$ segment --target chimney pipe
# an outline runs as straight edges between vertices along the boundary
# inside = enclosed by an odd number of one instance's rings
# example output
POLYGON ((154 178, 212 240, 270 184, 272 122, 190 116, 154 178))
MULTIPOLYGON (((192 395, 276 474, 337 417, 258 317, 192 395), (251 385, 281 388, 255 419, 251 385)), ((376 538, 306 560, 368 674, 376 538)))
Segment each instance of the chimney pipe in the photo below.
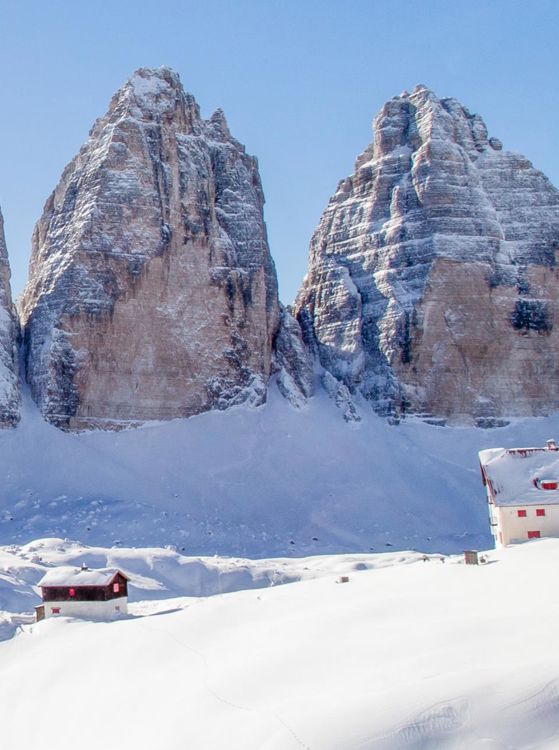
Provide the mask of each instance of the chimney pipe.
POLYGON ((546 442, 546 446, 547 450, 558 451, 559 449, 554 439, 548 439, 546 442))

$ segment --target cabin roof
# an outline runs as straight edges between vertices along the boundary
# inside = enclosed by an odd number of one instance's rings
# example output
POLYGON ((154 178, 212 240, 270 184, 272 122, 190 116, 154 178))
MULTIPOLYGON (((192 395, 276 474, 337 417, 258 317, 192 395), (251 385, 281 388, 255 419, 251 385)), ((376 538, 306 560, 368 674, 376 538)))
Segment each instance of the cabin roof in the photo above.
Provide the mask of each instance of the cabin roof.
POLYGON ((479 451, 480 463, 486 479, 490 484, 495 505, 541 505, 559 504, 559 452, 556 448, 533 447, 535 448, 497 448, 479 451), (557 483, 557 489, 542 489, 542 483, 557 483))
POLYGON ((99 569, 79 568, 71 566, 59 566, 48 571, 38 583, 37 585, 41 587, 50 587, 67 586, 71 587, 92 586, 104 586, 109 585, 118 574, 122 575, 126 580, 130 580, 123 572, 116 568, 103 568, 99 569))

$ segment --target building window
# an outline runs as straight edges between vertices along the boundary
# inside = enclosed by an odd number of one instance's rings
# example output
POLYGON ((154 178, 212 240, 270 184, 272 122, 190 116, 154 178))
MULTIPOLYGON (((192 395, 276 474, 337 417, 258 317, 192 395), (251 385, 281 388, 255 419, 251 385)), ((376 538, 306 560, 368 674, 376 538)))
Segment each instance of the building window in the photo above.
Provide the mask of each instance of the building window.
POLYGON ((536 538, 540 538, 540 531, 528 531, 527 533, 528 539, 536 538))
POLYGON ((51 613, 54 614, 60 614, 60 608, 58 607, 52 607, 51 609, 51 613))
POLYGON ((70 588, 69 591, 69 595, 70 597, 74 597, 75 595, 75 590, 74 588, 70 588))
POLYGON ((113 593, 119 593, 120 588, 118 582, 115 582, 113 585, 113 593))
POLYGON ((517 516, 520 517, 526 517, 527 515, 527 511, 523 509, 519 510, 517 510, 517 516))
POLYGON ((536 509, 536 516, 545 516, 546 514, 545 509, 541 508, 537 508, 539 509, 536 509))

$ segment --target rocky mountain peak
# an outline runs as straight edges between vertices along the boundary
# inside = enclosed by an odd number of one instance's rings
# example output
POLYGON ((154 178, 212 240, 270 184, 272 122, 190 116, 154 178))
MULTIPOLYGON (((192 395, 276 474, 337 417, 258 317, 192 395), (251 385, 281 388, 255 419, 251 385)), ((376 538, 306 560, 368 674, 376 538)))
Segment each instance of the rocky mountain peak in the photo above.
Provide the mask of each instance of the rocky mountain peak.
POLYGON ((557 250, 559 246, 559 192, 522 156, 504 151, 500 140, 489 136, 482 118, 452 98, 440 98, 424 85, 387 101, 373 122, 374 142, 357 158, 354 173, 340 182, 311 241, 309 269, 295 307, 308 343, 316 350, 323 366, 353 393, 363 395, 380 413, 397 415, 412 412, 449 420, 486 422, 503 416, 539 414, 559 408, 559 355, 557 250))
POLYGON ((280 320, 275 270, 269 251, 263 216, 263 195, 256 160, 230 135, 223 112, 203 121, 194 97, 184 91, 177 74, 167 68, 138 70, 113 97, 107 114, 95 123, 88 141, 66 168, 35 229, 29 280, 21 303, 27 354, 27 376, 34 396, 46 418, 64 428, 123 426, 148 419, 168 419, 245 402, 262 403, 272 366, 271 348, 280 320))

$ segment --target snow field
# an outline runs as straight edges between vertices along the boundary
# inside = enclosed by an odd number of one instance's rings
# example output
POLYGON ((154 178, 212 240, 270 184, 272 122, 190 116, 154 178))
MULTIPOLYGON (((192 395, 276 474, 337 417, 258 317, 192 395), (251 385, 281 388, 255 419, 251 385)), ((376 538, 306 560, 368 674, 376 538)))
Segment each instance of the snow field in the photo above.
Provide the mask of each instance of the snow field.
POLYGON ((258 408, 241 407, 121 432, 64 433, 44 422, 26 394, 22 422, 16 429, 0 431, 0 464, 4 471, 0 489, 0 544, 22 544, 41 537, 68 537, 95 546, 173 546, 185 555, 229 555, 253 558, 414 549, 448 553, 491 546, 485 494, 480 477, 477 451, 494 446, 544 445, 547 438, 559 435, 559 417, 520 420, 502 429, 440 428, 410 419, 395 427, 373 414, 367 405, 360 405, 362 422, 348 425, 325 393, 318 393, 303 409, 294 409, 272 386, 267 404, 258 408))
MULTIPOLYGON (((427 562, 394 559, 390 566, 352 572, 348 584, 336 584, 335 574, 284 586, 224 594, 205 599, 174 599, 160 606, 177 610, 101 624, 59 619, 24 627, 17 637, 0 644, 2 722, 0 739, 4 747, 76 748, 91 749, 104 745, 164 750, 227 748, 231 750, 392 750, 411 749, 514 750, 559 748, 559 658, 556 647, 559 602, 552 592, 559 562, 559 540, 544 540, 491 553, 488 565, 464 566, 458 557, 427 562)), ((331 558, 332 570, 338 569, 339 560, 331 558)), ((137 616, 144 604, 135 605, 137 616)))

